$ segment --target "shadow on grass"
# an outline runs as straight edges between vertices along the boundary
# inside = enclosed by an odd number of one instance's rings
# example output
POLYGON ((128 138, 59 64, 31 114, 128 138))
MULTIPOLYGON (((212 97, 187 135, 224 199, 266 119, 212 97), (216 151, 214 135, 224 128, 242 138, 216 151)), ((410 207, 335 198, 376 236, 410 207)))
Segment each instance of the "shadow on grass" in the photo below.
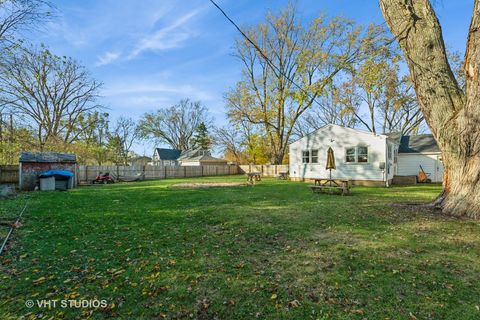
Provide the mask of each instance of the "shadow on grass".
POLYGON ((112 308, 93 311, 97 317, 115 317, 238 318, 327 318, 344 319, 381 318, 404 319, 412 315, 422 318, 454 318, 459 315, 474 319, 476 298, 480 292, 479 284, 475 280, 479 274, 479 224, 471 221, 453 221, 447 218, 391 206, 392 201, 431 201, 440 190, 435 185, 388 189, 356 187, 352 196, 346 197, 313 194, 305 184, 270 180, 246 188, 169 189, 169 185, 180 182, 219 181, 241 181, 243 177, 168 180, 77 189, 67 193, 35 194, 16 243, 3 259, 2 273, 6 283, 0 294, 0 312, 14 316, 41 313, 46 316, 81 316, 81 310, 29 310, 24 307, 25 296, 63 298, 71 295, 85 298, 100 297, 108 300, 112 308), (32 287, 32 281, 43 278, 44 282, 32 287))

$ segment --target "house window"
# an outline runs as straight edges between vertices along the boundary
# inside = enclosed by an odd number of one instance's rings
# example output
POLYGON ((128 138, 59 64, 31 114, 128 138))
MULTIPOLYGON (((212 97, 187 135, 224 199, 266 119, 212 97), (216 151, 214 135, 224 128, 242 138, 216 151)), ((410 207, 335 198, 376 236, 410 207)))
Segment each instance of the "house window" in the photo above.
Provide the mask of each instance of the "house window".
POLYGON ((388 160, 391 160, 393 158, 392 155, 393 146, 388 146, 388 147, 387 151, 388 150, 387 154, 388 160))
POLYGON ((357 162, 361 163, 365 163, 368 162, 368 147, 360 146, 358 146, 357 149, 357 162))
POLYGON ((368 147, 364 146, 356 146, 358 147, 347 148, 346 151, 346 162, 349 163, 367 163, 368 161, 368 147))
POLYGON ((308 151, 302 151, 302 163, 309 163, 310 161, 310 152, 308 151))
POLYGON ((311 150, 311 163, 318 163, 318 150, 311 150))
POLYGON ((356 148, 348 148, 346 151, 346 162, 353 163, 355 162, 356 156, 355 158, 356 148))
POLYGON ((397 163, 398 159, 398 150, 396 147, 394 150, 394 163, 397 163))

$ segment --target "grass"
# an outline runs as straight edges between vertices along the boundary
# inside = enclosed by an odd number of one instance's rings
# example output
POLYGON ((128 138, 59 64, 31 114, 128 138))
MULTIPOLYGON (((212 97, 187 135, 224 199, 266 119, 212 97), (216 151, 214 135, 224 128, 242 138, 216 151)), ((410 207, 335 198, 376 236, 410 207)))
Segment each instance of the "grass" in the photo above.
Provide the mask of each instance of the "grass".
MULTIPOLYGON (((153 318, 244 319, 480 319, 480 223, 456 219, 392 205, 396 203, 430 201, 439 193, 440 187, 435 185, 388 188, 355 187, 352 196, 344 197, 312 194, 305 184, 285 181, 265 180, 253 187, 198 189, 171 189, 169 185, 182 182, 225 181, 243 181, 244 177, 196 178, 77 188, 68 192, 30 193, 22 227, 15 232, 12 245, 0 261, 0 314, 3 319, 32 318, 92 318, 149 319, 153 318), (26 308, 26 299, 105 299, 109 305, 105 308, 26 308)), ((24 198, 0 202, 5 215, 21 209, 24 198)))

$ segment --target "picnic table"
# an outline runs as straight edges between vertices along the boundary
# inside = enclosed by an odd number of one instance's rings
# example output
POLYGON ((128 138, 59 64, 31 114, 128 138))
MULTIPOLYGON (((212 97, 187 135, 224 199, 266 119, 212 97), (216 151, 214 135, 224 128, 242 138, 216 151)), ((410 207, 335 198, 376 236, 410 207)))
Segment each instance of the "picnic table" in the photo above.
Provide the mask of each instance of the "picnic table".
POLYGON ((253 184, 256 181, 261 181, 261 173, 259 172, 249 172, 251 173, 247 173, 247 181, 253 184))
POLYGON ((286 172, 279 172, 279 173, 277 178, 281 180, 287 180, 288 178, 288 173, 286 172))
POLYGON ((311 185, 310 187, 314 193, 328 192, 330 193, 338 191, 340 191, 341 195, 346 195, 350 194, 350 185, 349 180, 337 180, 321 178, 317 178, 315 179, 314 180, 314 185, 311 185))

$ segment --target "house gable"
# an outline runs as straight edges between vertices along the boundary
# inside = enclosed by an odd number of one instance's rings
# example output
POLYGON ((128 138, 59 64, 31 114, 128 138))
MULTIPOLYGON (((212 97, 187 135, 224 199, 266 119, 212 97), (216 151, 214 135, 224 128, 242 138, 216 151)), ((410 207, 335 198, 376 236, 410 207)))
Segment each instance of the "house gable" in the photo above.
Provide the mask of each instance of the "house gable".
POLYGON ((181 153, 181 151, 177 149, 155 148, 154 156, 155 160, 177 160, 179 157, 181 153))
POLYGON ((339 179, 384 181, 385 177, 386 150, 387 148, 387 136, 375 134, 359 130, 331 124, 323 127, 311 133, 292 143, 289 147, 290 170, 290 175, 295 178, 324 178, 329 176, 329 172, 325 168, 328 147, 333 149, 337 169, 332 171, 332 177, 339 179), (352 156, 347 157, 347 153, 353 149, 355 151, 353 156, 355 161, 351 161, 352 156), (303 160, 306 155, 311 158, 309 162, 303 160))
POLYGON ((342 140, 346 143, 349 143, 348 137, 354 136, 359 137, 368 144, 368 141, 372 139, 378 139, 385 140, 386 136, 352 128, 349 128, 334 124, 328 124, 314 131, 295 141, 290 144, 290 146, 297 144, 303 144, 307 142, 311 141, 315 143, 319 142, 324 143, 333 142, 342 140))

